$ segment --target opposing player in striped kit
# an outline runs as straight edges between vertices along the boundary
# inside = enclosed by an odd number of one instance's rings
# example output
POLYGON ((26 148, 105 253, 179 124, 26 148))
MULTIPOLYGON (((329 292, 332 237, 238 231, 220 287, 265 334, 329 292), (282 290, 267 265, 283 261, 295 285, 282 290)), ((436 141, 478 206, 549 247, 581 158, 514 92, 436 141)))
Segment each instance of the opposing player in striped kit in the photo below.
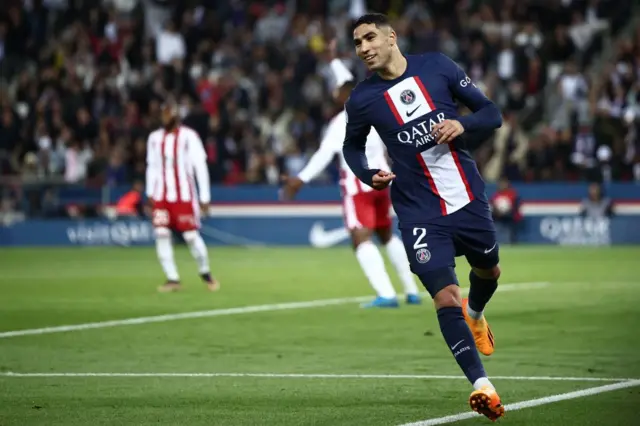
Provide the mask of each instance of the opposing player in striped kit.
POLYGON ((385 15, 367 14, 358 19, 353 26, 353 37, 356 53, 373 73, 353 90, 345 106, 347 121, 343 153, 349 166, 362 182, 379 190, 385 190, 391 183, 391 197, 412 269, 432 296, 443 336, 454 357, 474 388, 469 400, 472 409, 495 421, 504 414, 504 408, 494 387, 489 380, 478 354, 491 355, 494 350, 493 335, 483 314, 484 309, 497 288, 500 271, 495 229, 485 193, 485 185, 468 150, 469 145, 502 125, 501 111, 473 83, 460 67, 448 57, 436 52, 419 55, 404 55, 398 48, 396 34, 385 15), (376 130, 385 144, 393 165, 393 172, 383 171, 367 162, 365 147, 372 128, 376 130), (469 298, 462 300, 455 271, 455 257, 464 255, 471 266, 469 298), (458 102, 471 109, 471 114, 460 115, 458 102))
MULTIPOLYGON (((372 240, 374 231, 385 248, 387 254, 399 277, 404 289, 406 303, 414 305, 421 303, 417 285, 409 266, 402 242, 392 231, 391 204, 388 190, 376 191, 368 185, 362 184, 349 168, 342 156, 342 144, 345 134, 345 114, 342 110, 328 124, 319 148, 314 154, 306 166, 297 176, 288 179, 283 189, 285 198, 292 199, 301 187, 318 176, 336 156, 340 156, 340 184, 343 203, 342 208, 345 227, 349 230, 356 257, 364 273, 377 295, 373 300, 362 305, 367 308, 372 307, 386 308, 399 306, 397 295, 385 266, 384 260, 378 248, 372 240)), ((334 98, 339 104, 343 105, 355 84, 351 73, 339 58, 334 58, 330 64, 335 81, 334 98)), ((384 146, 378 135, 373 130, 367 139, 366 154, 370 163, 379 169, 390 170, 386 159, 384 146)))
POLYGON ((181 233, 192 255, 196 261, 201 278, 211 292, 219 289, 219 282, 211 276, 207 248, 199 232, 201 211, 206 212, 210 201, 210 181, 203 144, 197 133, 179 122, 177 104, 168 100, 162 107, 162 128, 154 131, 149 135, 147 145, 146 194, 152 209, 152 221, 155 233, 157 255, 167 279, 166 283, 157 289, 162 292, 178 291, 181 287, 180 279, 174 257, 172 238, 172 231, 181 233))

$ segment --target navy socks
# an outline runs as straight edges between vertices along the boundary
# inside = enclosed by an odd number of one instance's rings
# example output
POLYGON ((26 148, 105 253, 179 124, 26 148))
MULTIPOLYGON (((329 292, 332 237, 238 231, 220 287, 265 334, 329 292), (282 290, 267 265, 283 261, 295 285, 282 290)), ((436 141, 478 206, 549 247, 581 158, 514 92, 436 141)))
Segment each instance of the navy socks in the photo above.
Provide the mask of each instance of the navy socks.
POLYGON ((465 321, 461 307, 446 307, 438 310, 437 314, 442 334, 454 357, 468 379, 473 385, 480 377, 487 377, 478 353, 473 336, 468 326, 465 321))

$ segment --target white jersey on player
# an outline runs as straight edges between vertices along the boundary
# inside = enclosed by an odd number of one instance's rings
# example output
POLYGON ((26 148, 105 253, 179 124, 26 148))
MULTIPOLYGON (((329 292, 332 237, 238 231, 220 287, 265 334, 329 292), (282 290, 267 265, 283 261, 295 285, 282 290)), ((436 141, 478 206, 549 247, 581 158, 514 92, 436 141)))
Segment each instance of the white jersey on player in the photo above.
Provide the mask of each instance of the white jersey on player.
POLYGON ((163 201, 169 203, 179 203, 199 201, 206 204, 210 202, 210 184, 205 151, 202 141, 195 131, 185 126, 179 126, 173 131, 168 132, 163 128, 156 130, 149 135, 147 145, 146 195, 155 201, 163 201), (197 193, 194 183, 197 182, 197 193))
MULTIPOLYGON (((305 167, 298 175, 301 180, 306 183, 317 177, 328 165, 337 153, 340 158, 340 169, 341 177, 340 184, 344 191, 345 195, 354 195, 363 192, 373 191, 373 189, 367 185, 362 183, 353 173, 348 165, 347 165, 342 153, 342 146, 345 138, 346 126, 346 113, 342 110, 328 124, 319 148, 314 154, 305 167)), ((373 127, 367 137, 366 154, 370 168, 375 168, 390 171, 385 155, 385 148, 383 142, 373 127)))

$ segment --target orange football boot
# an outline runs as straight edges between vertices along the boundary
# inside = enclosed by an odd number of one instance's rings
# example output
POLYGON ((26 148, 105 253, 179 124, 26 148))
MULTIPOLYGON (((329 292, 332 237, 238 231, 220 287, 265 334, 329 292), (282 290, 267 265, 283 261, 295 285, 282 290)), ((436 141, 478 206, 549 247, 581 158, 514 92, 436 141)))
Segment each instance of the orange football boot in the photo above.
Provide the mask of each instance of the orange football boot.
POLYGON ((499 418, 504 416, 505 412, 504 407, 501 403, 500 398, 495 389, 487 386, 471 393, 469 400, 470 407, 474 411, 485 416, 494 422, 499 418))
POLYGON ((468 306, 468 298, 464 298, 462 301, 463 314, 466 322, 470 329, 474 338, 476 346, 479 352, 486 356, 490 356, 494 351, 494 337, 488 323, 484 317, 480 320, 476 320, 470 317, 467 312, 468 306))

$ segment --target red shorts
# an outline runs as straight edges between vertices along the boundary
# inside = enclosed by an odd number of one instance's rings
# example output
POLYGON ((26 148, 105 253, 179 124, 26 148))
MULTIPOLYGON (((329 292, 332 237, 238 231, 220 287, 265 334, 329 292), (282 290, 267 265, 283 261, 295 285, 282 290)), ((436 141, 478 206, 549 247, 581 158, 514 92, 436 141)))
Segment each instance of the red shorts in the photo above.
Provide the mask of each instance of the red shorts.
POLYGON ((194 202, 175 202, 155 201, 152 214, 152 222, 154 227, 162 227, 171 229, 178 232, 185 232, 200 229, 200 218, 199 205, 194 202))
POLYGON ((360 228, 377 229, 390 227, 392 224, 391 211, 390 213, 391 204, 389 188, 382 191, 361 192, 355 195, 345 195, 343 198, 343 216, 346 228, 350 230, 360 228))

